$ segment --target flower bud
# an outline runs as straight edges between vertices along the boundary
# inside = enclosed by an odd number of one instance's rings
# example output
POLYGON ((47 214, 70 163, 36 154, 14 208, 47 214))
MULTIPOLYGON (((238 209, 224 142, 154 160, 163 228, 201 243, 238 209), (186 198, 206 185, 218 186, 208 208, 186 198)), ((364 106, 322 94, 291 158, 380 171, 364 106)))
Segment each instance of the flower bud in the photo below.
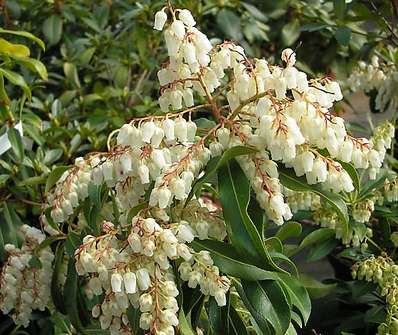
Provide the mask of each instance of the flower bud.
POLYGON ((159 11, 155 14, 155 19, 153 28, 160 31, 163 30, 164 25, 167 20, 167 14, 166 14, 164 9, 163 9, 159 11))

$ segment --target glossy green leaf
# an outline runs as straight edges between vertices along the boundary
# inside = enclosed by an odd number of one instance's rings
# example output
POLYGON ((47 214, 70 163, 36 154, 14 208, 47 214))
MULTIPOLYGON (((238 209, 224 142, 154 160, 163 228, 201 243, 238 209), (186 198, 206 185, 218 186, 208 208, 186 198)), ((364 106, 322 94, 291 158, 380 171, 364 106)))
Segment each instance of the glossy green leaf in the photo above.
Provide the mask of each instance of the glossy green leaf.
POLYGON ((183 309, 180 309, 179 316, 179 328, 182 335, 195 335, 195 334, 192 329, 191 325, 190 325, 184 312, 183 309))
POLYGON ((321 30, 327 27, 328 27, 328 25, 320 22, 312 22, 314 23, 303 24, 305 25, 301 26, 300 31, 306 31, 311 32, 321 30))
POLYGON ((345 232, 349 231, 348 230, 348 220, 349 220, 347 207, 345 203, 339 195, 324 190, 318 185, 308 185, 305 177, 297 177, 291 169, 279 168, 280 180, 283 186, 295 191, 299 191, 303 192, 308 191, 316 193, 334 209, 338 215, 342 220, 345 226, 345 232))
POLYGON ((20 44, 14 44, 2 38, 0 38, 0 54, 6 55, 13 58, 14 57, 29 57, 30 53, 30 51, 28 47, 24 45, 20 44))
POLYGON ((300 280, 295 277, 284 274, 277 274, 281 278, 280 282, 287 293, 289 295, 293 305, 297 308, 301 315, 303 319, 304 324, 306 324, 309 318, 311 311, 311 301, 307 291, 300 281, 300 280))
POLYGON ((339 19, 343 19, 345 15, 346 7, 346 0, 333 0, 334 7, 334 11, 337 18, 339 19))
POLYGON ((63 24, 62 19, 59 15, 55 14, 53 14, 43 22, 43 25, 42 29, 44 34, 50 45, 54 45, 58 43, 60 41, 62 34, 63 28, 63 24))
POLYGON ((140 310, 135 308, 131 305, 128 308, 126 313, 128 317, 130 327, 135 335, 140 335, 144 334, 144 332, 139 326, 139 322, 141 313, 140 310))
POLYGON ((308 275, 304 274, 300 274, 299 280, 306 289, 312 299, 318 299, 325 296, 329 294, 336 288, 337 284, 325 284, 315 279, 308 275))
POLYGON ((241 317, 233 306, 230 306, 229 313, 228 312, 229 324, 229 334, 234 335, 243 335, 248 334, 247 326, 246 326, 241 317))
POLYGON ((346 46, 349 44, 351 37, 351 29, 347 27, 339 27, 335 32, 335 37, 338 43, 344 46, 346 46))
POLYGON ((82 239, 81 238, 79 234, 71 230, 67 235, 67 237, 64 246, 66 253, 72 258, 74 258, 75 254, 75 251, 81 244, 82 239))
POLYGON ((240 255, 234 250, 233 246, 226 243, 213 240, 196 240, 191 243, 191 246, 197 251, 206 250, 210 252, 215 265, 219 267, 222 272, 234 277, 247 280, 254 280, 279 279, 276 272, 267 271, 257 267, 249 263, 245 263, 240 255))
POLYGON ((45 66, 41 61, 31 58, 23 58, 17 57, 19 58, 15 58, 16 63, 20 64, 28 68, 32 71, 36 72, 42 78, 40 79, 46 80, 48 79, 48 75, 47 70, 45 66))
POLYGON ((243 38, 241 30, 241 25, 240 18, 232 11, 228 9, 224 8, 219 11, 219 12, 216 19, 218 25, 227 38, 237 41, 241 40, 243 38))
POLYGON ((330 254, 338 246, 340 242, 333 237, 335 236, 332 236, 332 237, 324 241, 315 244, 309 251, 307 255, 307 261, 310 262, 316 261, 324 258, 330 254))
POLYGON ((42 176, 32 176, 34 177, 30 177, 23 180, 17 184, 20 187, 27 186, 31 186, 43 184, 46 182, 46 178, 42 176))
POLYGON ((64 261, 64 249, 63 244, 58 244, 55 253, 53 272, 51 280, 51 295, 54 305, 60 313, 66 314, 66 309, 65 307, 63 293, 61 287, 62 269, 64 261))
POLYGON ((226 306, 219 307, 214 297, 209 297, 207 312, 210 326, 214 334, 220 334, 224 333, 228 334, 229 321, 228 316, 228 309, 230 306, 230 295, 228 294, 227 302, 226 306))
POLYGON ((294 221, 290 221, 288 222, 283 224, 279 229, 275 236, 281 241, 283 241, 287 239, 293 237, 299 237, 302 231, 302 227, 300 223, 294 221))
POLYGON ((66 78, 77 88, 80 88, 81 86, 80 80, 78 74, 77 68, 75 64, 66 62, 63 67, 66 78))
POLYGON ((272 261, 263 243, 262 238, 256 227, 248 215, 247 210, 250 197, 250 188, 248 180, 236 161, 232 161, 224 165, 219 171, 218 177, 221 203, 222 203, 224 218, 231 233, 230 237, 234 246, 241 256, 245 258, 248 257, 253 260, 257 260, 257 265, 260 264, 266 269, 276 269, 275 265, 272 261))
POLYGON ((300 248, 304 248, 312 244, 321 242, 329 239, 335 235, 335 231, 333 229, 329 228, 318 228, 313 231, 304 238, 300 244, 300 248))
POLYGON ((51 172, 47 178, 45 189, 46 194, 56 183, 61 177, 65 171, 66 171, 71 167, 69 166, 58 166, 51 172))
POLYGON ((245 293, 245 298, 243 301, 248 309, 259 325, 261 330, 261 325, 269 322, 272 326, 276 335, 284 335, 289 326, 291 318, 290 315, 290 307, 286 295, 278 282, 274 281, 258 281, 252 282, 246 281, 242 281, 242 287, 245 293))
POLYGON ((43 41, 32 34, 28 32, 24 31, 16 31, 0 28, 0 34, 2 33, 6 34, 10 34, 27 38, 35 42, 44 50, 45 50, 45 45, 43 41))
POLYGON ((12 151, 13 151, 19 162, 22 162, 24 157, 24 148, 22 138, 18 130, 14 128, 9 128, 7 134, 8 134, 8 138, 10 142, 12 151))
POLYGON ((374 190, 379 188, 383 186, 386 179, 389 179, 393 177, 393 175, 389 170, 385 169, 381 169, 374 180, 368 180, 364 178, 364 180, 361 186, 360 199, 363 199, 368 197, 372 197, 374 196, 373 191, 374 190))
POLYGON ((297 19, 293 19, 283 27, 281 37, 284 45, 286 46, 293 47, 293 44, 296 42, 300 35, 300 24, 298 20, 297 19))
POLYGON ((78 275, 75 269, 75 261, 74 257, 69 258, 67 273, 63 293, 63 298, 66 312, 69 318, 69 319, 77 331, 83 329, 79 315, 78 302, 78 275))
POLYGON ((248 147, 241 146, 237 146, 229 149, 224 152, 221 156, 212 158, 207 165, 205 169, 204 174, 200 179, 195 182, 189 195, 186 201, 186 203, 202 188, 204 183, 209 182, 218 170, 229 161, 234 158, 238 156, 250 154, 257 152, 253 149, 248 147))
POLYGON ((4 68, 0 68, 0 74, 6 78, 11 84, 21 87, 26 96, 30 99, 31 97, 31 92, 29 87, 22 76, 19 74, 13 71, 4 68))

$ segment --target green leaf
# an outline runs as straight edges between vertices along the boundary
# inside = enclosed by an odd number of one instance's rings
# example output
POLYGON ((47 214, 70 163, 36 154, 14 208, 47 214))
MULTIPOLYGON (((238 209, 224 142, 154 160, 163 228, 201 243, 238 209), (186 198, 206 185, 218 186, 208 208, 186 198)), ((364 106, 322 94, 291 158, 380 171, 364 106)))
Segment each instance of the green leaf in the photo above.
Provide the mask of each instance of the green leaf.
POLYGON ((148 205, 147 201, 142 203, 130 209, 129 214, 128 212, 127 222, 131 223, 132 219, 141 211, 139 210, 146 208, 148 205))
POLYGON ((24 157, 24 148, 21 135, 20 134, 18 130, 14 128, 9 128, 7 134, 8 134, 8 138, 10 142, 11 146, 12 149, 19 162, 22 162, 24 157))
POLYGON ((228 9, 224 8, 218 12, 216 20, 218 26, 224 34, 227 37, 236 41, 240 41, 243 37, 241 30, 241 25, 240 18, 232 11, 228 9))
POLYGON ((66 279, 63 292, 63 298, 66 312, 69 317, 69 319, 75 328, 78 332, 83 329, 79 315, 78 302, 78 276, 75 269, 75 261, 74 257, 70 257, 68 264, 66 279))
POLYGON ((51 280, 51 296, 54 304, 58 311, 66 315, 66 309, 64 304, 64 300, 63 293, 61 287, 62 270, 64 258, 64 249, 63 244, 59 243, 57 246, 55 253, 54 265, 53 272, 51 280))
POLYGON ((347 27, 340 27, 336 30, 335 35, 334 35, 338 43, 344 46, 346 46, 349 44, 351 37, 351 29, 347 27))
POLYGON ((384 306, 373 306, 371 309, 367 310, 365 314, 365 318, 366 322, 370 323, 374 323, 378 324, 383 323, 386 319, 386 312, 384 306))
POLYGON ((63 27, 63 23, 61 18, 59 15, 53 14, 48 18, 44 21, 42 29, 44 34, 50 45, 54 45, 58 43, 60 41, 62 34, 63 27))
POLYGON ((48 165, 50 165, 54 163, 59 159, 61 158, 63 154, 63 150, 59 148, 57 149, 53 149, 46 151, 43 161, 43 164, 48 165))
POLYGON ((333 208, 342 220, 345 226, 345 233, 349 232, 348 231, 348 224, 349 218, 346 204, 339 195, 323 190, 320 185, 308 185, 305 177, 297 177, 291 169, 286 169, 281 167, 279 168, 280 180, 282 185, 292 190, 304 192, 307 191, 313 192, 317 194, 333 208))
POLYGON ((81 85, 78 74, 77 68, 75 64, 66 62, 63 67, 66 78, 76 87, 80 89, 81 85))
POLYGON ((4 76, 8 81, 14 85, 21 87, 25 94, 30 100, 31 98, 31 92, 29 87, 22 76, 19 74, 13 71, 2 68, 0 68, 0 74, 4 76))
POLYGON ((38 60, 31 58, 21 58, 17 57, 19 58, 15 58, 16 63, 26 67, 31 70, 38 73, 40 77, 44 80, 48 80, 48 74, 46 68, 44 64, 38 60))
POLYGON ((223 242, 212 240, 196 240, 191 243, 191 245, 196 251, 205 250, 209 251, 216 266, 224 273, 237 278, 248 280, 255 280, 278 279, 277 273, 264 270, 248 263, 245 263, 240 256, 231 245, 223 242))
POLYGON ((0 262, 4 262, 6 258, 6 253, 4 248, 5 244, 5 243, 4 239, 3 234, 1 227, 2 228, 0 225, 0 262))
POLYGON ((302 227, 300 223, 293 221, 289 221, 281 226, 281 227, 278 231, 275 236, 276 237, 281 241, 283 241, 287 239, 293 237, 299 237, 302 231, 302 227))
POLYGON ((305 325, 309 318, 311 311, 311 301, 307 291, 303 285, 301 284, 300 280, 292 276, 284 274, 277 274, 281 278, 280 282, 287 293, 289 295, 293 305, 297 307, 298 311, 300 312, 305 325))
POLYGON ((19 227, 17 220, 15 220, 15 215, 16 215, 12 207, 5 202, 3 205, 3 214, 6 224, 7 225, 1 225, 4 241, 6 243, 10 243, 16 245, 14 246, 18 246, 18 240, 17 231, 19 227))
POLYGON ((3 54, 13 58, 16 57, 29 57, 30 53, 30 51, 28 47, 24 45, 20 44, 14 44, 2 38, 0 38, 0 54, 3 54))
POLYGON ((291 318, 290 313, 290 308, 287 297, 280 285, 277 281, 257 281, 253 282, 247 281, 242 281, 242 287, 245 295, 242 299, 244 303, 260 327, 260 330, 264 324, 271 323, 276 335, 284 335, 289 326, 291 318))
POLYGON ((35 42, 44 50, 45 50, 45 45, 43 41, 32 34, 28 32, 22 31, 16 31, 8 30, 1 28, 0 29, 0 33, 10 34, 24 37, 29 39, 35 42))
POLYGON ((220 199, 222 204, 224 217, 226 223, 230 231, 232 244, 241 255, 243 257, 258 261, 256 265, 260 264, 266 269, 277 269, 265 248, 261 236, 256 227, 248 215, 247 210, 250 197, 250 185, 245 175, 236 161, 225 164, 219 171, 218 177, 220 194, 220 199))
POLYGON ((31 186, 43 184, 46 182, 46 178, 41 176, 32 176, 34 177, 30 177, 23 180, 17 184, 20 187, 27 186, 31 186))
POLYGON ((81 244, 82 239, 81 238, 79 234, 71 230, 68 234, 64 245, 66 253, 72 258, 74 258, 75 251, 81 244))
POLYGON ((339 241, 337 240, 333 237, 330 238, 317 244, 316 245, 312 247, 307 255, 307 261, 310 262, 316 261, 322 259, 328 255, 339 245, 339 241))
POLYGON ((300 244, 300 249, 304 248, 312 244, 321 242, 329 239, 335 235, 335 231, 333 229, 329 228, 318 228, 313 231, 304 238, 300 244))
POLYGON ((10 177, 10 175, 6 174, 0 174, 0 186, 4 186, 9 179, 10 177))
POLYGON ((29 267, 31 268, 38 269, 42 268, 42 264, 40 260, 36 255, 32 255, 29 261, 29 267))
POLYGON ((214 121, 210 120, 207 118, 197 118, 199 119, 195 119, 194 121, 198 128, 209 129, 210 129, 216 126, 216 123, 214 121))
POLYGON ((180 333, 183 335, 195 335, 195 333, 193 331, 191 326, 188 321, 182 308, 181 307, 179 314, 179 325, 180 333))
POLYGON ((361 200, 365 198, 374 196, 373 191, 383 186, 386 179, 390 179, 393 175, 389 170, 385 169, 381 169, 375 180, 367 180, 364 178, 362 185, 361 183, 361 187, 360 198, 361 200))
POLYGON ((46 194, 56 183, 61 177, 65 171, 66 171, 71 167, 69 166, 58 166, 51 172, 47 178, 45 189, 46 194))
POLYGON ((141 313, 140 310, 135 308, 131 305, 128 308, 126 313, 129 321, 129 325, 132 330, 133 334, 137 335, 141 335, 144 334, 143 330, 140 329, 139 324, 140 317, 141 313))
POLYGON ((229 334, 236 335, 243 335, 248 334, 247 327, 240 316, 236 310, 233 306, 230 306, 229 313, 228 312, 229 324, 229 334))
POLYGON ((255 6, 249 3, 245 2, 241 2, 241 5, 256 19, 260 21, 266 22, 267 20, 267 18, 263 11, 260 10, 255 6))
POLYGON ((214 297, 210 297, 209 299, 207 311, 210 326, 214 334, 228 334, 228 328, 229 324, 228 315, 228 309, 230 306, 230 296, 228 293, 227 303, 225 306, 219 307, 214 297))
POLYGON ((35 254, 37 254, 42 250, 48 247, 52 244, 57 241, 66 239, 66 236, 62 234, 58 235, 55 235, 49 236, 38 245, 34 251, 35 254))
POLYGON ((5 108, 8 108, 8 106, 10 103, 10 101, 6 91, 5 88, 4 78, 2 74, 0 72, 0 103, 4 105, 5 108))
POLYGON ((224 152, 222 156, 212 158, 207 165, 205 169, 204 174, 200 179, 195 182, 189 195, 185 203, 192 199, 193 195, 197 193, 202 188, 203 184, 211 180, 211 179, 219 168, 220 169, 225 163, 238 156, 250 154, 257 152, 253 149, 248 147, 241 146, 237 146, 229 149, 224 152))
POLYGON ((311 32, 321 30, 327 27, 328 27, 328 25, 323 23, 317 22, 313 22, 315 23, 309 23, 302 26, 301 25, 300 31, 306 31, 311 32))
POLYGON ((334 6, 334 10, 335 14, 338 19, 343 19, 345 15, 346 7, 346 0, 334 0, 333 2, 334 6))
POLYGON ((308 291, 309 295, 312 299, 317 299, 325 296, 332 292, 335 288, 336 288, 337 284, 324 284, 311 277, 308 275, 304 274, 300 274, 299 280, 306 289, 308 291))
POLYGON ((293 19, 283 27, 281 36, 282 40, 284 46, 292 46, 296 42, 300 35, 300 23, 298 19, 293 19))

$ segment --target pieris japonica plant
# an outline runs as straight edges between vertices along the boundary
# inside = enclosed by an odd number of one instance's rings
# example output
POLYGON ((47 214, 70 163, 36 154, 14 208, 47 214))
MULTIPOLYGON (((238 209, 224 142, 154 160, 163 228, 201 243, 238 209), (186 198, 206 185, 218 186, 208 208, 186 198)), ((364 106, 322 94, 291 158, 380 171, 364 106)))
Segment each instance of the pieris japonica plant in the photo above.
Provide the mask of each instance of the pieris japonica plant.
POLYGON ((329 77, 311 78, 295 67, 296 52, 286 48, 281 55, 281 65, 270 64, 264 59, 250 59, 242 47, 229 40, 214 46, 196 26, 196 22, 188 9, 174 9, 170 4, 155 14, 154 28, 164 35, 168 58, 158 69, 160 111, 146 117, 132 120, 109 135, 107 152, 94 152, 76 159, 73 167, 55 169, 47 181, 47 201, 43 206, 41 224, 50 237, 24 226, 21 233, 24 243, 21 248, 7 247, 8 260, 1 273, 2 286, 0 298, 2 312, 12 314, 16 323, 26 325, 32 309, 55 309, 68 316, 75 330, 82 333, 97 326, 111 334, 243 334, 256 333, 295 334, 295 328, 305 325, 309 317, 311 306, 308 294, 289 256, 310 244, 309 239, 289 251, 280 242, 292 235, 289 227, 300 225, 292 220, 297 213, 307 211, 311 222, 327 228, 343 245, 366 248, 373 230, 367 225, 374 209, 373 190, 383 184, 393 201, 397 199, 397 190, 382 168, 384 157, 394 135, 394 127, 389 123, 380 124, 370 139, 355 137, 346 130, 344 120, 332 113, 333 104, 343 98, 338 82, 329 77), (57 242, 51 282, 51 263, 54 256, 48 245, 57 242), (32 256, 37 263, 34 272, 25 271, 32 256), (360 182, 379 183, 362 193, 360 182), (267 228, 281 225, 276 236, 267 228), (51 287, 53 304, 48 301, 51 287), (40 287, 37 294, 28 289, 40 287))

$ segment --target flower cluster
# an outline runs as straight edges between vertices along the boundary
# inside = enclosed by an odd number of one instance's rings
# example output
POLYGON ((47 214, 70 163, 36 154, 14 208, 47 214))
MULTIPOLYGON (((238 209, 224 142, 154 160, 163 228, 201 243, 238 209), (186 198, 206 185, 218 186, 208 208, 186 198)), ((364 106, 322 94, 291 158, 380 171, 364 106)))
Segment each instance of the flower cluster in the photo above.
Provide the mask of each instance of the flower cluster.
POLYGON ((284 193, 286 200, 289 205, 293 214, 299 211, 311 210, 311 211, 319 209, 321 205, 321 201, 320 196, 315 194, 311 192, 300 192, 292 191, 286 188, 285 187, 284 193))
POLYGON ((361 223, 357 224, 349 223, 348 229, 336 212, 332 209, 326 206, 320 206, 313 214, 313 218, 314 222, 322 227, 329 228, 335 230, 336 238, 342 240, 342 243, 348 246, 351 245, 354 247, 360 247, 362 251, 368 248, 367 239, 372 237, 373 233, 372 228, 367 228, 361 223))
POLYGON ((357 202, 353 204, 352 211, 352 215, 354 220, 360 223, 367 223, 369 220, 373 211, 374 211, 374 201, 371 199, 365 199, 365 200, 357 202))
POLYGON ((386 179, 384 186, 384 196, 388 202, 397 202, 398 200, 398 178, 396 178, 390 181, 386 179))
POLYGON ((77 158, 75 161, 75 165, 71 170, 65 171, 61 177, 57 182, 58 187, 55 188, 55 192, 48 195, 48 205, 52 207, 51 214, 51 218, 57 223, 66 221, 68 217, 73 214, 74 210, 88 195, 88 185, 90 181, 90 174, 87 170, 85 162, 83 158, 77 158))
POLYGON ((375 109, 381 112, 393 113, 398 107, 398 96, 397 92, 398 84, 398 71, 394 65, 395 64, 382 62, 375 54, 371 60, 370 64, 360 61, 357 69, 353 71, 347 81, 347 86, 353 91, 363 90, 366 94, 376 89, 377 93, 375 100, 375 109))
MULTIPOLYGON (((370 141, 353 137, 347 133, 343 120, 330 112, 333 103, 342 99, 339 85, 329 78, 308 79, 306 74, 295 67, 296 56, 292 49, 285 49, 281 56, 284 66, 269 65, 264 59, 248 59, 243 48, 228 40, 214 47, 205 35, 195 27, 196 23, 188 9, 175 10, 169 6, 156 13, 154 28, 164 32, 169 59, 157 72, 160 85, 159 107, 166 114, 135 119, 115 131, 116 139, 109 137, 109 152, 90 154, 76 161, 75 167, 64 174, 48 197, 52 218, 57 222, 67 221, 94 188, 101 189, 103 234, 99 236, 86 236, 75 254, 77 273, 87 279, 87 296, 101 296, 101 302, 93 307, 92 314, 112 335, 132 332, 126 312, 130 306, 141 310, 140 327, 154 334, 170 335, 178 324, 177 275, 192 288, 199 288, 203 294, 213 296, 220 306, 225 305, 230 282, 214 264, 208 251, 195 252, 189 245, 195 238, 225 240, 226 230, 217 205, 205 203, 194 184, 204 174, 210 160, 237 146, 249 147, 251 153, 236 158, 249 180, 259 204, 274 223, 281 224, 292 217, 292 210, 317 209, 315 217, 321 225, 335 228, 337 237, 342 238, 344 243, 365 244, 364 237, 352 232, 346 236, 336 213, 325 211, 319 197, 310 193, 296 193, 283 188, 279 178, 278 164, 293 169, 297 176, 304 176, 309 184, 320 183, 323 188, 336 192, 350 192, 354 190, 353 182, 339 161, 350 162, 357 168, 372 170, 371 177, 375 177, 394 134, 388 126, 381 128, 370 141), (199 129, 191 116, 197 110, 211 112, 216 122, 209 128, 199 129), (199 105, 194 104, 197 97, 206 103, 199 105)), ((85 216, 80 215, 77 222, 84 222, 85 216)))
POLYGON ((377 283, 380 289, 380 294, 385 297, 387 304, 387 318, 378 328, 378 334, 383 335, 396 334, 398 322, 398 310, 397 306, 398 298, 398 266, 384 253, 377 257, 373 256, 363 261, 354 264, 352 271, 352 275, 354 279, 362 280, 377 283))
POLYGON ((38 309, 42 311, 47 307, 50 297, 50 285, 52 270, 52 263, 54 256, 49 247, 43 248, 34 255, 34 251, 45 238, 45 235, 39 230, 33 227, 23 225, 20 229, 23 242, 20 248, 10 244, 5 244, 5 250, 7 254, 7 258, 2 268, 0 276, 0 308, 2 312, 6 314, 10 313, 12 318, 16 324, 26 327, 29 323, 32 311, 38 309), (30 263, 33 257, 37 257, 41 265, 41 268, 32 267, 30 263))
POLYGON ((140 327, 153 333, 159 333, 174 334, 174 327, 178 325, 177 313, 179 309, 176 298, 179 293, 172 269, 171 262, 178 259, 183 259, 180 267, 181 279, 187 281, 190 287, 200 286, 202 293, 215 297, 220 306, 225 305, 226 301, 225 295, 229 288, 229 280, 220 274, 207 252, 195 252, 186 244, 192 242, 196 235, 194 228, 185 220, 175 223, 157 221, 152 217, 135 216, 129 224, 130 231, 127 240, 118 238, 119 232, 111 222, 104 222, 103 229, 105 234, 98 237, 89 235, 84 238, 83 243, 76 251, 76 268, 79 275, 88 277, 88 297, 105 294, 101 304, 95 305, 92 310, 93 317, 99 318, 102 329, 108 329, 113 334, 126 334, 131 331, 126 313, 130 305, 141 310, 140 327))

